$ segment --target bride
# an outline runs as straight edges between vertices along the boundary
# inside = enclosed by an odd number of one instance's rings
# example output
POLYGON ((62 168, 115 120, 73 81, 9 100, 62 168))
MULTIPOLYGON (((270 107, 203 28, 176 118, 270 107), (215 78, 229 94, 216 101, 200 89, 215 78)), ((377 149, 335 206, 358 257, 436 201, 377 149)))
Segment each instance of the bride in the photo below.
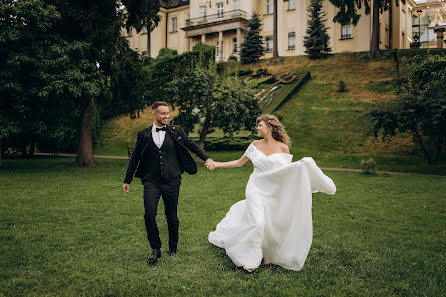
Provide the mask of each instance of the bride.
POLYGON ((253 141, 240 159, 228 162, 214 162, 215 168, 227 168, 243 166, 249 159, 255 166, 247 184, 245 192, 246 199, 240 201, 234 204, 213 232, 209 233, 208 240, 213 244, 224 249, 235 265, 251 272, 259 266, 263 258, 265 264, 273 263, 288 269, 297 271, 302 269, 310 248, 312 240, 312 216, 311 212, 312 198, 312 192, 323 192, 333 195, 337 190, 332 180, 321 172, 312 158, 304 158, 296 162, 292 162, 292 156, 289 152, 289 138, 283 126, 274 115, 261 115, 256 121, 258 136, 264 139, 253 141))

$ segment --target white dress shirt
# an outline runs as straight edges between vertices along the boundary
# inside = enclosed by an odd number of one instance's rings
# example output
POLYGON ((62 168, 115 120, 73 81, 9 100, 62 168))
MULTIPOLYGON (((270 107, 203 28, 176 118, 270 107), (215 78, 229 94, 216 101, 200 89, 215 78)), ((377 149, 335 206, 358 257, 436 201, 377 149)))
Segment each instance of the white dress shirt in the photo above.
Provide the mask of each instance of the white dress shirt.
MULTIPOLYGON (((152 130, 152 137, 155 144, 158 148, 162 148, 161 147, 164 141, 166 133, 166 131, 156 131, 156 128, 162 128, 160 127, 159 127, 154 124, 153 123, 152 130)), ((166 127, 165 125, 162 127, 166 127)))

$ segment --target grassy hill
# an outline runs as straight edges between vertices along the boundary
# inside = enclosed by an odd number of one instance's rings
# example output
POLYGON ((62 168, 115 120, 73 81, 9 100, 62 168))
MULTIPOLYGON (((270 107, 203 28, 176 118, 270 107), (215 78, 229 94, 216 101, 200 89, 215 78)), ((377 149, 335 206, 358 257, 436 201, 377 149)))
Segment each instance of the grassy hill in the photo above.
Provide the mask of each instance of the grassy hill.
MULTIPOLYGON (((368 135, 370 124, 363 116, 365 110, 375 102, 382 102, 396 98, 396 90, 392 83, 396 76, 395 63, 391 51, 386 51, 378 59, 370 60, 365 53, 345 53, 332 55, 323 60, 311 61, 306 56, 282 57, 276 60, 266 59, 251 65, 241 65, 232 61, 224 66, 230 69, 258 69, 267 68, 268 72, 277 75, 287 72, 300 73, 310 71, 312 79, 284 105, 275 113, 284 124, 292 140, 291 151, 296 159, 306 156, 313 156, 320 166, 359 168, 361 159, 375 158, 377 170, 413 171, 435 173, 446 173, 446 159, 444 154, 440 165, 428 166, 415 143, 406 135, 399 135, 390 142, 376 142, 374 138, 368 135), (346 92, 337 92, 340 79, 346 83, 346 92)), ((120 117, 105 124, 100 141, 105 140, 108 144, 96 146, 96 154, 107 154, 126 155, 126 144, 135 142, 136 131, 151 123, 150 112, 145 112, 141 118, 132 120, 127 117, 120 117)), ((239 156, 241 152, 215 152, 210 154, 221 160, 229 159, 239 156)), ((415 52, 402 50, 399 53, 401 69, 407 64, 407 59, 415 52)), ((221 135, 221 131, 216 130, 212 136, 221 135)))

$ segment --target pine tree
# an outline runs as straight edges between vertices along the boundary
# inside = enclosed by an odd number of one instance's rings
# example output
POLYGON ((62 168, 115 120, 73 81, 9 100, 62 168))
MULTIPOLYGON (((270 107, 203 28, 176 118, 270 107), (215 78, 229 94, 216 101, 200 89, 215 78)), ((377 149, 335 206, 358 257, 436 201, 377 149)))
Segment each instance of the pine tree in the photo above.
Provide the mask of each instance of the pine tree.
POLYGON ((262 36, 260 35, 261 23, 258 14, 254 13, 251 18, 248 22, 247 25, 249 29, 245 32, 244 41, 241 45, 241 63, 246 64, 251 63, 256 61, 263 55, 264 51, 262 36))
POLYGON ((329 38, 327 32, 328 28, 325 27, 325 18, 326 14, 322 10, 323 5, 321 0, 311 0, 311 4, 308 10, 310 19, 309 17, 307 32, 306 30, 307 36, 304 37, 304 45, 306 48, 306 52, 309 56, 310 59, 317 59, 322 58, 329 52, 331 52, 331 48, 328 46, 329 38))

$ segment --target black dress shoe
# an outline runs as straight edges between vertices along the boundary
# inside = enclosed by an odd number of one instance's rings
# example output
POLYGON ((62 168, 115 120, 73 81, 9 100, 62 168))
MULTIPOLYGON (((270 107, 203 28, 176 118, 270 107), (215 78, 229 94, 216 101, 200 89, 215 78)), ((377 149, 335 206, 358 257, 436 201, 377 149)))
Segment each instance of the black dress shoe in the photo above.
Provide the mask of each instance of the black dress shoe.
POLYGON ((169 255, 168 253, 169 257, 175 257, 176 255, 176 251, 169 251, 169 255))
POLYGON ((147 264, 154 264, 158 261, 156 260, 161 257, 161 251, 156 249, 152 249, 151 255, 150 256, 147 260, 147 264))

